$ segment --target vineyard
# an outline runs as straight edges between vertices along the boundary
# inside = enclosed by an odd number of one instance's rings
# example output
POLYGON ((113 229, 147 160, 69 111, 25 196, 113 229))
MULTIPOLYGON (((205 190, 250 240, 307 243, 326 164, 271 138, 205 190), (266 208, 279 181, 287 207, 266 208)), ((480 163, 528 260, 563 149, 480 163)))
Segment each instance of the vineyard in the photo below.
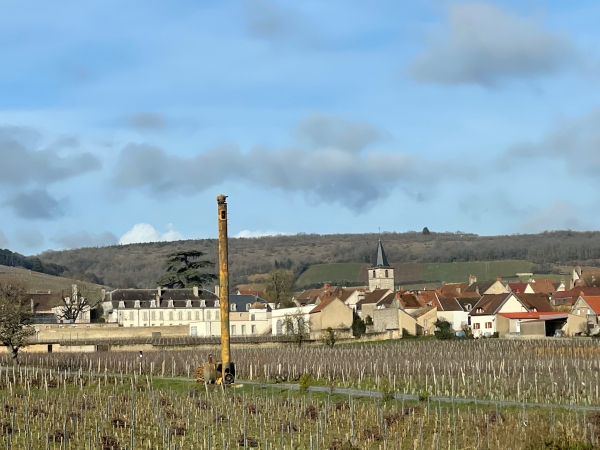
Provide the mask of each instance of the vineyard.
POLYGON ((137 352, 21 354, 19 367, 8 367, 8 355, 1 355, 4 368, 0 373, 0 387, 4 394, 0 404, 0 432, 6 449, 221 449, 230 448, 350 450, 357 449, 588 449, 600 439, 599 362, 600 346, 593 340, 508 341, 491 339, 476 341, 411 341, 339 346, 332 349, 318 346, 296 347, 288 344, 270 348, 232 347, 239 379, 261 383, 226 390, 200 385, 188 380, 210 353, 218 354, 218 349, 180 350, 145 352, 141 360, 137 352), (358 388, 376 392, 372 397, 338 394, 336 388, 358 388), (299 383, 301 390, 285 390, 281 383, 299 383), (321 385, 319 392, 310 389, 321 385))

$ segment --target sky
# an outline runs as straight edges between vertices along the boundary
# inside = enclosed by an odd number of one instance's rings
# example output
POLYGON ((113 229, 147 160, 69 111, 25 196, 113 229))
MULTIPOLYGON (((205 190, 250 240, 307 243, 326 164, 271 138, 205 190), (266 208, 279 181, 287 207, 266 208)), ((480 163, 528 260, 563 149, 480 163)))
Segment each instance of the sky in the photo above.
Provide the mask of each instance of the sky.
POLYGON ((497 1, 493 2, 314 0, 298 2, 267 0, 227 1, 22 1, 0 0, 0 247, 30 255, 48 250, 154 241, 217 237, 217 194, 228 194, 230 236, 252 237, 271 234, 421 231, 462 231, 486 235, 541 232, 554 229, 596 230, 600 221, 600 29, 599 1, 497 1))

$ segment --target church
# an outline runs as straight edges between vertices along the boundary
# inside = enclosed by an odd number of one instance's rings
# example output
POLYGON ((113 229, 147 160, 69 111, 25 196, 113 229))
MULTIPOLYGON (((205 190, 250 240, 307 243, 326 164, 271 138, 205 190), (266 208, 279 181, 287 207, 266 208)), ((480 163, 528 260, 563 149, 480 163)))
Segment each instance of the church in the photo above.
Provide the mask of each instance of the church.
POLYGON ((388 262, 381 240, 379 238, 376 254, 372 265, 368 270, 368 275, 369 291, 373 292, 374 290, 379 289, 394 290, 394 269, 388 262))

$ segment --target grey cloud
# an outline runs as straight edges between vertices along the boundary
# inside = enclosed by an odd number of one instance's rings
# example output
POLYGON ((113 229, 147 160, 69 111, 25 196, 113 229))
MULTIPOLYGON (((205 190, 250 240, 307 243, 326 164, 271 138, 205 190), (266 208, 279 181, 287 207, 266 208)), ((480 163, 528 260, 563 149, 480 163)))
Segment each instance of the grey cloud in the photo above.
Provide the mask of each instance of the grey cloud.
POLYGON ((36 189, 19 193, 4 202, 2 206, 7 206, 11 208, 17 217, 25 219, 54 219, 65 215, 65 200, 58 201, 53 197, 44 189, 36 189))
POLYGON ((99 234, 95 234, 84 231, 79 231, 72 233, 58 236, 51 239, 54 242, 59 244, 64 248, 69 249, 87 247, 99 247, 112 245, 116 245, 118 242, 118 237, 112 233, 107 231, 99 234))
POLYGON ((131 125, 135 128, 141 131, 154 131, 164 129, 166 126, 166 121, 165 117, 161 114, 153 112, 139 112, 130 117, 131 125))
POLYGON ((440 34, 432 38, 425 49, 415 58, 409 69, 417 81, 450 84, 478 84, 488 86, 494 85, 511 78, 530 78, 557 73, 577 60, 577 52, 570 37, 563 34, 543 30, 536 21, 517 16, 485 3, 452 4, 449 8, 447 28, 440 34))
POLYGON ((513 146, 506 151, 496 163, 500 168, 507 170, 533 159, 543 159, 560 161, 564 163, 567 170, 570 174, 584 175, 594 177, 600 176, 600 109, 590 114, 575 120, 567 121, 557 125, 538 142, 525 143, 513 146))
POLYGON ((527 233, 536 233, 544 231, 561 230, 569 229, 578 230, 582 229, 583 225, 577 215, 577 213, 571 204, 563 200, 555 200, 546 209, 535 209, 528 218, 525 219, 518 227, 520 231, 527 233))
POLYGON ((90 153, 70 154, 66 156, 61 156, 58 151, 67 148, 72 148, 74 142, 72 138, 57 141, 47 148, 39 148, 40 135, 34 130, 17 127, 0 126, 0 158, 3 166, 0 172, 0 184, 21 185, 33 182, 43 186, 90 172, 102 168, 99 159, 90 153))
POLYGON ((20 229, 16 231, 15 236, 17 242, 26 247, 34 249, 42 246, 45 240, 43 235, 39 231, 31 229, 20 229))
POLYGON ((161 148, 148 145, 129 144, 122 150, 113 183, 118 187, 128 189, 146 188, 152 195, 165 196, 172 192, 190 194, 203 191, 228 180, 250 184, 261 188, 303 193, 308 200, 316 203, 339 204, 358 213, 368 210, 377 201, 388 196, 394 189, 419 188, 430 189, 446 176, 453 176, 460 180, 467 178, 468 168, 450 161, 434 162, 423 161, 409 154, 390 151, 359 151, 371 140, 364 137, 372 133, 357 133, 356 129, 369 130, 373 128, 363 124, 357 127, 350 124, 335 132, 312 135, 310 148, 294 147, 272 150, 262 147, 255 147, 245 153, 235 146, 225 146, 215 147, 188 158, 168 154, 161 148), (435 177, 425 176, 426 172, 435 172, 441 165, 445 168, 435 177))
POLYGON ((285 2, 285 7, 272 0, 244 0, 244 18, 248 35, 254 38, 265 40, 276 46, 285 45, 313 48, 319 48, 328 45, 321 32, 297 10, 289 8, 285 2))
POLYGON ((314 113, 304 120, 296 129, 294 133, 297 139, 302 143, 306 143, 316 148, 323 147, 334 147, 354 152, 359 152, 382 137, 382 133, 369 123, 365 122, 357 122, 353 123, 339 118, 318 113, 314 113))
POLYGON ((0 248, 5 248, 8 246, 9 242, 9 241, 5 234, 1 231, 0 232, 0 248))

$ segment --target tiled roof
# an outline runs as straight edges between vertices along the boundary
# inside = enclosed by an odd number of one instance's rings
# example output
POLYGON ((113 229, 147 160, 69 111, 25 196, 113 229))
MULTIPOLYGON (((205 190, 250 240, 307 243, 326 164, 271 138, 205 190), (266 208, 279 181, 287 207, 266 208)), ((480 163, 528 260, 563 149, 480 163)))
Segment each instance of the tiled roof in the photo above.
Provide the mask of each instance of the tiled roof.
POLYGON ((538 294, 525 294, 519 293, 515 294, 520 301, 530 310, 535 309, 539 312, 551 312, 553 311, 549 301, 549 296, 544 294, 536 293, 538 294))
POLYGON ((595 314, 600 314, 600 296, 582 296, 586 304, 593 310, 595 314))
POLYGON ((464 309, 459 303, 455 297, 445 296, 438 296, 438 305, 439 305, 438 309, 442 311, 463 311, 464 309))
POLYGON ((442 286, 441 289, 442 293, 453 295, 464 292, 468 286, 468 283, 464 282, 462 283, 448 283, 442 286))
POLYGON ((521 282, 517 282, 513 283, 509 282, 508 286, 510 290, 516 293, 523 293, 527 287, 528 283, 521 282))
POLYGON ((472 284, 466 288, 465 292, 477 292, 481 295, 482 295, 491 287, 496 283, 496 280, 485 280, 487 281, 476 282, 472 284))
POLYGON ((552 282, 544 280, 537 280, 534 282, 529 283, 529 286, 533 289, 534 293, 539 293, 550 294, 556 292, 556 290, 552 282))
POLYGON ((400 296, 399 300, 404 309, 414 309, 419 308, 422 306, 419 302, 415 295, 411 293, 405 293, 400 296))
POLYGON ((470 315, 474 316, 479 315, 491 315, 495 314, 510 294, 504 293, 502 294, 493 294, 483 295, 477 303, 473 307, 470 313, 470 315), (481 312, 475 312, 482 307, 483 311, 481 312))
POLYGON ((377 302, 377 306, 383 306, 387 308, 389 308, 396 297, 396 293, 390 293, 377 302))
POLYGON ((309 314, 317 313, 320 312, 335 300, 338 297, 329 297, 326 299, 321 301, 316 307, 311 310, 309 314))
POLYGON ((60 295, 58 294, 27 294, 27 298, 33 301, 35 312, 51 311, 52 307, 58 306, 61 304, 60 295))
POLYGON ((430 311, 436 308, 434 307, 436 306, 426 306, 414 310, 408 311, 407 311, 413 318, 417 318, 420 317, 430 311))

